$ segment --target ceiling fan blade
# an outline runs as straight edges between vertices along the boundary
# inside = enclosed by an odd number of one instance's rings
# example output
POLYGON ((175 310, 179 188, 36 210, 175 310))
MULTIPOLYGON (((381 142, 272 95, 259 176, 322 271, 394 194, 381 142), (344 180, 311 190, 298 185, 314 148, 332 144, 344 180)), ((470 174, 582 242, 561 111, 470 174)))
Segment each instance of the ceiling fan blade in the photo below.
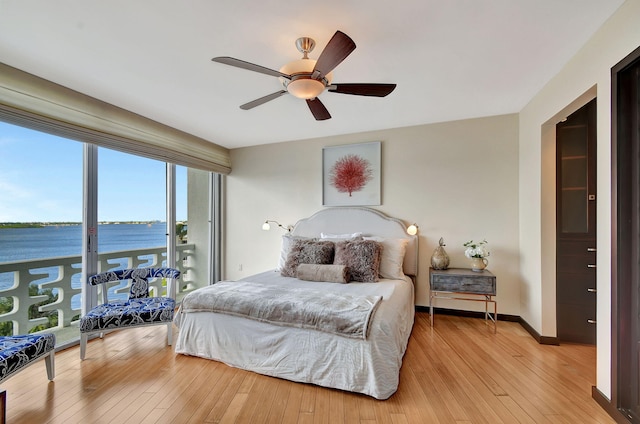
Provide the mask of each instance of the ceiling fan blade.
POLYGON ((336 31, 336 32, 325 47, 317 61, 311 78, 319 79, 325 76, 330 72, 348 56, 356 47, 355 42, 347 35, 340 31, 336 31))
POLYGON ((248 110, 272 100, 273 100, 287 93, 286 89, 276 92, 257 99, 247 103, 240 106, 240 108, 244 110, 248 110))
POLYGON ((282 77, 287 79, 291 79, 291 76, 275 70, 258 65, 248 62, 230 57, 213 57, 212 61, 236 67, 243 69, 261 73, 264 74, 277 77, 282 77))
POLYGON ((346 84, 332 84, 328 87, 328 91, 345 94, 367 96, 384 97, 391 93, 396 88, 396 84, 385 84, 353 83, 346 84))
POLYGON ((319 121, 326 120, 331 118, 330 114, 322 102, 317 98, 313 99, 307 99, 306 101, 309 108, 315 119, 319 121))

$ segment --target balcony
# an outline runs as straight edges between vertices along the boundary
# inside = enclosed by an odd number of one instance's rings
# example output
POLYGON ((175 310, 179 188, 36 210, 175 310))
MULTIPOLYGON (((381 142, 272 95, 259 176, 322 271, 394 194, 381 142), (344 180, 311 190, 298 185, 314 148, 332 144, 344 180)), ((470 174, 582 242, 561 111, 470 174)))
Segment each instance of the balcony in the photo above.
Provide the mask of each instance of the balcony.
MULTIPOLYGON (((12 304, 12 309, 8 312, 0 315, 0 325, 11 324, 13 334, 25 334, 37 330, 42 326, 51 325, 48 317, 30 318, 29 310, 36 310, 41 315, 57 314, 57 325, 46 329, 55 332, 58 346, 62 346, 79 338, 78 321, 81 313, 82 261, 81 256, 65 256, 52 258, 0 263, 0 276, 3 282, 10 281, 10 288, 0 289, 0 301, 12 304), (30 295, 29 286, 36 286, 39 293, 45 292, 47 294, 30 295), (40 304, 52 298, 56 299, 50 303, 40 304)), ((98 264, 100 272, 114 269, 163 266, 166 255, 166 247, 159 247, 103 253, 99 254, 98 264)), ((188 292, 198 287, 190 278, 190 263, 195 251, 195 244, 180 244, 176 246, 178 260, 176 266, 182 273, 176 292, 177 301, 181 299, 188 292)), ((129 288, 123 284, 113 284, 108 287, 109 299, 126 299, 129 288)), ((162 281, 149 282, 152 295, 166 295, 166 290, 162 286, 162 281)))

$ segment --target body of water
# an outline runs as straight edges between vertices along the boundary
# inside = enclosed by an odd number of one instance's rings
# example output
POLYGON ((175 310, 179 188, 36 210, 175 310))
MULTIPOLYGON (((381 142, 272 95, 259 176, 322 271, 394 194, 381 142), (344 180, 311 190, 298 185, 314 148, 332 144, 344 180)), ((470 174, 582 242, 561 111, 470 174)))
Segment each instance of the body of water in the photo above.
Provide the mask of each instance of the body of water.
MULTIPOLYGON (((62 226, 49 226, 38 228, 8 228, 0 229, 0 263, 37 259, 42 259, 65 256, 80 256, 82 252, 82 225, 64 225, 62 226)), ((166 223, 153 223, 151 224, 103 224, 98 226, 98 253, 129 250, 144 248, 153 248, 166 246, 166 223)), ((0 290, 13 286, 13 273, 0 273, 0 290)), ((50 273, 49 277, 34 282, 54 281, 57 277, 57 267, 39 270, 50 273)), ((72 298, 72 309, 80 310, 80 296, 75 294, 72 298)), ((80 288, 80 269, 77 274, 72 277, 72 288, 80 288)), ((115 287, 110 289, 109 299, 116 298, 123 300, 128 296, 124 294, 116 295, 115 287)))
MULTIPOLYGON (((0 263, 34 259, 82 255, 82 225, 69 225, 67 226, 49 226, 38 228, 10 228, 0 229, 0 263)), ((98 253, 133 249, 166 246, 166 224, 162 222, 149 224, 102 224, 98 226, 98 253)))

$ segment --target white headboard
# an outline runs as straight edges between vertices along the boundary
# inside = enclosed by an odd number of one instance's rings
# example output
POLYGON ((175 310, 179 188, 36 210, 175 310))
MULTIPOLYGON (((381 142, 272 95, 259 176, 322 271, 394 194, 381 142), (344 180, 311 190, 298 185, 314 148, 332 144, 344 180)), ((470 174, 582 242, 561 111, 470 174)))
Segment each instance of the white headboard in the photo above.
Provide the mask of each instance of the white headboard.
POLYGON ((416 276, 418 269, 418 238, 407 234, 405 224, 398 219, 389 217, 376 210, 363 207, 337 207, 324 209, 307 218, 299 220, 292 231, 291 235, 306 237, 320 237, 320 233, 342 234, 360 232, 365 236, 378 236, 388 238, 405 238, 409 240, 406 251, 403 266, 405 275, 416 276))

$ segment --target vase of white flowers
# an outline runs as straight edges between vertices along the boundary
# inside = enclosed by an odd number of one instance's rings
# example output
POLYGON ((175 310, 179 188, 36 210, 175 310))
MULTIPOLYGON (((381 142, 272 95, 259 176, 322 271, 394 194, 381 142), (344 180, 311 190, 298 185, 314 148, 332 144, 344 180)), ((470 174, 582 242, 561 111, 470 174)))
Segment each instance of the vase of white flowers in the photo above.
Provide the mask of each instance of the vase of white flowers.
POLYGON ((486 240, 479 242, 474 242, 472 239, 471 241, 464 243, 465 251, 465 256, 471 259, 471 270, 477 272, 481 272, 485 269, 488 264, 488 260, 487 258, 490 254, 490 253, 486 246, 487 242, 486 240))

